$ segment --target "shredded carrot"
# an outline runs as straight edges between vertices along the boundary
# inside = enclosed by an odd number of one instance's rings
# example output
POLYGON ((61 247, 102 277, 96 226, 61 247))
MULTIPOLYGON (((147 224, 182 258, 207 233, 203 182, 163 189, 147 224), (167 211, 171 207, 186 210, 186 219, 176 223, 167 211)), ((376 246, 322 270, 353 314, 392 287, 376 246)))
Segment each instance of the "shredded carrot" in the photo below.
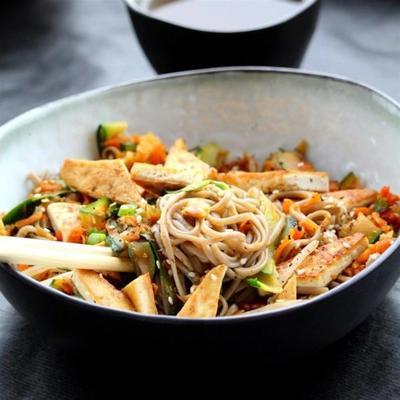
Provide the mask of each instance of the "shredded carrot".
POLYGON ((388 186, 383 186, 380 191, 380 195, 385 198, 389 195, 390 191, 390 187, 388 186))
POLYGON ((104 147, 114 147, 119 148, 121 144, 122 143, 126 141, 126 137, 121 135, 122 136, 119 136, 113 137, 104 142, 104 147))
POLYGON ((293 200, 286 198, 283 201, 282 207, 283 211, 285 214, 289 214, 290 213, 290 209, 293 204, 294 204, 293 200))
POLYGON ((365 264, 362 264, 356 261, 355 261, 341 273, 343 274, 343 275, 351 277, 354 276, 364 269, 365 269, 365 264))
POLYGON ((391 244, 391 239, 386 239, 379 241, 372 245, 357 257, 356 261, 361 264, 365 264, 367 261, 370 255, 376 253, 381 254, 389 248, 391 244))
POLYGON ((63 240, 62 235, 63 234, 59 231, 56 231, 55 234, 56 238, 58 241, 62 241, 63 240))
POLYGON ((137 218, 136 220, 135 216, 126 216, 122 217, 122 218, 125 224, 132 226, 136 226, 137 224, 137 218))
POLYGON ((290 236, 295 240, 301 239, 305 234, 305 229, 302 227, 299 228, 301 229, 295 228, 294 227, 291 231, 290 236))
POLYGON ((39 190, 43 193, 53 193, 61 190, 62 189, 62 185, 60 185, 60 184, 50 180, 44 180, 40 182, 39 186, 41 190, 39 190))
POLYGON ((360 214, 366 215, 370 215, 372 211, 371 208, 365 207, 358 207, 353 209, 354 213, 355 217, 356 217, 360 214))
POLYGON ((138 142, 134 156, 132 159, 133 162, 143 162, 162 163, 165 159, 166 154, 164 145, 158 137, 152 133, 149 133, 139 137, 138 142))
POLYGON ((276 263, 278 263, 281 261, 282 255, 285 250, 287 247, 292 241, 293 240, 287 239, 283 239, 276 250, 274 256, 276 263))
POLYGON ((373 245, 371 248, 372 249, 372 253, 377 253, 381 254, 389 248, 392 242, 392 240, 390 239, 385 239, 380 241, 379 241, 374 244, 373 245))
POLYGON ((166 154, 165 147, 162 143, 158 143, 160 144, 156 145, 149 158, 149 162, 153 164, 160 164, 164 162, 166 158, 166 154))
POLYGON ((318 225, 309 219, 302 219, 304 220, 300 221, 300 225, 303 229, 304 227, 305 232, 309 234, 314 234, 314 233, 318 227, 318 225))
POLYGON ((39 212, 32 214, 30 217, 20 220, 15 223, 16 228, 20 228, 27 225, 31 225, 38 221, 43 217, 43 213, 42 212, 39 212))
POLYGON ((302 204, 300 208, 302 212, 308 212, 311 207, 321 202, 321 197, 318 193, 314 193, 310 198, 305 200, 303 204, 302 204))
POLYGON ((380 197, 384 198, 387 202, 389 206, 393 205, 395 203, 399 200, 399 196, 392 194, 389 186, 385 186, 381 188, 380 193, 380 197))
POLYGON ((18 264, 17 267, 18 271, 22 272, 28 269, 31 266, 24 264, 18 264))
POLYGON ((239 231, 243 233, 247 233, 250 230, 251 226, 250 221, 248 220, 246 220, 242 222, 239 226, 239 231))
POLYGON ((73 295, 75 291, 73 286, 71 280, 64 279, 62 280, 57 281, 57 289, 58 289, 65 293, 69 295, 73 295))
POLYGON ((125 235, 124 236, 124 240, 128 242, 132 242, 137 241, 140 239, 140 231, 132 231, 134 232, 129 232, 125 235))
POLYGON ((71 231, 68 237, 68 240, 66 241, 73 243, 84 243, 85 241, 85 235, 86 231, 85 229, 80 227, 77 227, 72 230, 71 231))
POLYGON ((379 214, 377 212, 373 212, 370 217, 373 222, 384 232, 387 232, 391 230, 392 229, 383 218, 381 218, 379 214))

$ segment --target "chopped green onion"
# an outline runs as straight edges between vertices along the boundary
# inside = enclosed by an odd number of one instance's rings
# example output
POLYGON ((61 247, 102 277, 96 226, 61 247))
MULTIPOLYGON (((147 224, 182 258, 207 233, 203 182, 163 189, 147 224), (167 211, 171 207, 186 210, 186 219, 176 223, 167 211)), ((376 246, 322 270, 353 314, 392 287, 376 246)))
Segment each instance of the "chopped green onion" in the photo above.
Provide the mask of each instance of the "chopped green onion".
POLYGON ((86 244, 91 245, 96 245, 102 242, 106 241, 107 236, 105 233, 93 232, 91 233, 90 233, 87 239, 86 244))
POLYGON ((382 212, 387 210, 388 206, 388 204, 387 200, 383 198, 380 198, 376 200, 374 204, 374 210, 378 212, 382 212))
POLYGON ((120 206, 118 213, 118 217, 131 216, 135 215, 136 213, 137 208, 136 204, 125 204, 120 206))
POLYGON ((111 202, 108 198, 104 197, 102 197, 95 201, 89 204, 88 204, 80 209, 80 213, 83 214, 95 215, 100 216, 105 215, 111 202))
POLYGON ((122 143, 120 146, 120 150, 123 151, 135 151, 137 146, 135 143, 122 143))
POLYGON ((371 232, 368 236, 367 236, 370 243, 372 244, 376 243, 379 239, 381 232, 380 230, 379 230, 371 232))

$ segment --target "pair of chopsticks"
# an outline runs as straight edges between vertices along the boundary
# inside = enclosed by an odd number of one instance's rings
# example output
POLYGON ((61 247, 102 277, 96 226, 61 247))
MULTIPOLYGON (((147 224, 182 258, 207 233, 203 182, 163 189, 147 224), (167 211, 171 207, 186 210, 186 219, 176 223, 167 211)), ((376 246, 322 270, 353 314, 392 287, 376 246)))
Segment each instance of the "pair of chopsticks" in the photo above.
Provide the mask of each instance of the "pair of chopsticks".
POLYGON ((100 271, 134 272, 134 267, 128 259, 121 258, 113 256, 111 249, 107 247, 93 246, 53 241, 14 237, 0 236, 0 262, 12 264, 38 265, 50 267, 72 269, 88 269, 100 271))

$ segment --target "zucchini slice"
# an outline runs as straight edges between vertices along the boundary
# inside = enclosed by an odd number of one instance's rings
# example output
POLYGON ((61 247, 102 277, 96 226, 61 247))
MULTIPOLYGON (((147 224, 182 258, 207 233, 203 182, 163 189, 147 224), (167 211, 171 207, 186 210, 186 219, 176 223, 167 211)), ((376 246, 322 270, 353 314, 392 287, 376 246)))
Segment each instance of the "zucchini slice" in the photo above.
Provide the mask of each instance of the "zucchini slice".
POLYGON ((157 267, 157 261, 158 261, 156 253, 153 251, 151 243, 146 240, 144 241, 138 241, 130 243, 128 247, 128 253, 130 258, 134 263, 139 273, 139 270, 141 274, 149 273, 151 279, 154 277, 157 267))
POLYGON ((98 149, 100 156, 104 148, 104 142, 108 140, 125 132, 129 125, 125 122, 119 121, 115 122, 104 123, 99 125, 96 134, 96 139, 98 149))

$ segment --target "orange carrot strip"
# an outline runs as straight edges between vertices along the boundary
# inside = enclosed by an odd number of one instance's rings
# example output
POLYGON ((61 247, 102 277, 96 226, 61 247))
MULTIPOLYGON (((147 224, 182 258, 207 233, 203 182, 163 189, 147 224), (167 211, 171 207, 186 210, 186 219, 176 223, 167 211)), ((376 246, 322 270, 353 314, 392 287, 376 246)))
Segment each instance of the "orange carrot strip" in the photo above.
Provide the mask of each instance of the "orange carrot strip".
POLYGON ((150 163, 155 164, 160 164, 164 162, 166 158, 166 154, 165 147, 161 142, 160 144, 156 145, 149 158, 150 163))
POLYGON ((285 214, 289 214, 290 212, 290 207, 295 203, 290 199, 285 198, 282 205, 283 210, 285 214))
POLYGON ((366 263, 370 255, 376 253, 381 254, 389 248, 391 244, 391 239, 385 239, 380 241, 379 241, 374 244, 363 252, 359 256, 356 260, 358 263, 362 264, 366 263))
POLYGON ((27 225, 31 225, 38 221, 43 217, 43 213, 41 212, 37 212, 29 217, 18 221, 14 225, 18 228, 20 228, 27 225))
POLYGON ((307 212, 309 208, 318 203, 321 202, 321 197, 318 193, 314 193, 309 199, 305 200, 303 204, 301 205, 300 210, 303 212, 307 212))
POLYGON ((73 243, 84 243, 85 236, 84 238, 84 236, 86 231, 85 229, 80 227, 75 227, 70 233, 67 241, 73 243))
POLYGON ((381 218, 379 214, 377 212, 373 212, 370 217, 372 220, 383 232, 387 232, 391 230, 392 229, 383 218, 381 218))
POLYGON ((56 231, 55 234, 56 238, 58 241, 62 241, 63 240, 62 237, 62 233, 60 231, 56 231))
POLYGON ((370 208, 366 207, 356 207, 358 208, 354 208, 354 214, 356 217, 360 214, 366 215, 370 215, 372 212, 372 210, 370 208))
POLYGON ((280 263, 279 262, 283 253, 286 248, 291 242, 291 240, 289 239, 283 239, 276 250, 274 256, 276 263, 280 263))
POLYGON ((295 228, 291 230, 291 237, 295 240, 301 239, 304 235, 305 234, 305 230, 302 226, 301 229, 299 229, 295 228))
POLYGON ((316 230, 318 227, 318 225, 309 219, 305 219, 301 221, 300 222, 300 226, 304 229, 306 233, 313 234, 316 230))

